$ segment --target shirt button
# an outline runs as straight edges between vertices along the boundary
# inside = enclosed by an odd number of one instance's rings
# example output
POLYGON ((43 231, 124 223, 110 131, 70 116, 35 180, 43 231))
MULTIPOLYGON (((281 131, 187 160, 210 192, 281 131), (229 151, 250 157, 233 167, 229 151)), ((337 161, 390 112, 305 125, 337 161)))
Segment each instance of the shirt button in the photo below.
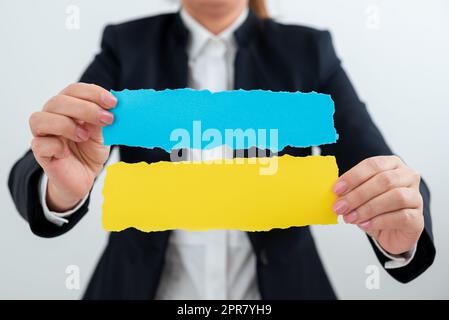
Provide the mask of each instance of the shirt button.
POLYGON ((217 39, 210 39, 206 47, 206 52, 211 55, 213 56, 222 57, 226 52, 226 45, 221 41, 217 39))
POLYGON ((267 254, 265 249, 262 249, 260 253, 260 260, 263 265, 268 265, 268 259, 267 254))

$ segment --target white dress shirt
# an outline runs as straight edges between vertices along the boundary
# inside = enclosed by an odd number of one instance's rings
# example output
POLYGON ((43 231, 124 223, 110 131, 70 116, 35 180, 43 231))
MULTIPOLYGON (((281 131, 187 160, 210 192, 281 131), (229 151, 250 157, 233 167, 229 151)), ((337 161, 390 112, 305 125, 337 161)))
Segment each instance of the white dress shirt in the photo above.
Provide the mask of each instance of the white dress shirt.
MULTIPOLYGON (((189 232, 175 229, 171 234, 166 254, 166 258, 156 299, 259 299, 260 295, 257 284, 256 267, 256 258, 246 233, 236 230, 216 230, 200 232, 189 232)), ((248 14, 247 8, 236 20, 232 25, 218 35, 214 35, 197 22, 186 11, 181 10, 181 17, 185 25, 190 32, 190 40, 187 48, 189 71, 188 79, 190 87, 196 89, 208 89, 215 92, 233 89, 234 69, 234 61, 237 47, 232 33, 244 22, 248 14)), ((67 217, 78 209, 84 203, 85 199, 74 209, 63 213, 52 212, 48 209, 45 199, 48 178, 44 174, 40 184, 41 201, 46 218, 57 225, 61 225, 68 222, 67 217)), ((188 159, 195 161, 206 160, 211 160, 224 157, 229 158, 233 157, 233 151, 224 146, 209 150, 188 150, 188 159)), ((396 268, 407 265, 413 257, 414 251, 402 256, 392 256, 388 254, 376 243, 379 248, 390 260, 386 264, 386 268, 396 268)), ((215 214, 211 208, 211 215, 215 214)))

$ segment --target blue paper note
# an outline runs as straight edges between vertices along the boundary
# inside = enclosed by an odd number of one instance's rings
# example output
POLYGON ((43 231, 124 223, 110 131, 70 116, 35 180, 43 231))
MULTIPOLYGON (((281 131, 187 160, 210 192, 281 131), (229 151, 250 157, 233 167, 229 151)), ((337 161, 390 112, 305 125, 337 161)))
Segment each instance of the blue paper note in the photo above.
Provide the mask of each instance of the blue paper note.
POLYGON ((119 101, 113 111, 115 118, 114 123, 103 128, 103 132, 105 145, 118 145, 137 146, 149 148, 159 147, 168 150, 184 148, 206 149, 225 144, 234 149, 257 147, 270 149, 274 152, 281 150, 286 146, 305 147, 334 143, 338 137, 333 122, 334 104, 329 95, 316 93, 286 92, 276 92, 260 90, 241 90, 212 93, 206 90, 181 89, 157 91, 151 89, 111 91, 119 101), (243 140, 238 138, 239 133, 245 135, 243 140))

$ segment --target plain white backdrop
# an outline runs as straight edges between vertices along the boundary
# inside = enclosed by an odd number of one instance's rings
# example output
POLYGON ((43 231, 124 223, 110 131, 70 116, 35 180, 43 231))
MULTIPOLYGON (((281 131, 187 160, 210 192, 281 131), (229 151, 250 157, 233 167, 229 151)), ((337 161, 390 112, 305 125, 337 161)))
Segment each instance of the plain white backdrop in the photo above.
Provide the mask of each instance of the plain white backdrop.
MULTIPOLYGON (((405 286, 397 282, 381 269, 379 289, 366 288, 367 271, 378 263, 365 236, 356 227, 344 225, 313 228, 325 266, 341 299, 386 299, 449 298, 449 104, 449 2, 445 0, 314 0, 273 0, 268 3, 272 16, 283 22, 296 23, 331 30, 338 53, 359 94, 395 152, 423 174, 431 189, 433 222, 437 255, 434 265, 422 276, 405 286)), ((1 0, 0 5, 0 88, 1 108, 0 143, 2 147, 0 162, 0 299, 77 299, 81 296, 105 243, 106 235, 101 226, 102 178, 97 184, 93 193, 90 213, 70 232, 55 239, 44 239, 33 236, 27 225, 15 210, 7 188, 7 178, 12 165, 28 148, 31 138, 28 126, 28 116, 40 108, 46 100, 71 82, 75 82, 97 51, 102 30, 106 23, 115 23, 149 15, 177 10, 179 3, 175 0, 136 0, 124 2, 76 0, 15 1, 1 0), (79 290, 66 288, 67 267, 72 265, 79 267, 81 278, 79 290), (80 11, 80 29, 67 29, 67 10, 73 4, 80 11)))

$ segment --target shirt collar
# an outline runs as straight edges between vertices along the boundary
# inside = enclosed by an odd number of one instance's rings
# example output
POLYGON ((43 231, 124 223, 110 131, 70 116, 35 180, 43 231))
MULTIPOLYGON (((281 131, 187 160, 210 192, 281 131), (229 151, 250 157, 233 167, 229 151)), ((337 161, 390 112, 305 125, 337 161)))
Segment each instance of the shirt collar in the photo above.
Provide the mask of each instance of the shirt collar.
POLYGON ((217 39, 230 43, 233 39, 233 33, 241 26, 248 16, 249 12, 248 8, 245 8, 238 18, 227 28, 217 35, 215 35, 208 30, 204 27, 182 8, 180 14, 182 21, 190 33, 190 38, 188 48, 189 54, 192 58, 196 58, 203 48, 209 39, 217 39))

